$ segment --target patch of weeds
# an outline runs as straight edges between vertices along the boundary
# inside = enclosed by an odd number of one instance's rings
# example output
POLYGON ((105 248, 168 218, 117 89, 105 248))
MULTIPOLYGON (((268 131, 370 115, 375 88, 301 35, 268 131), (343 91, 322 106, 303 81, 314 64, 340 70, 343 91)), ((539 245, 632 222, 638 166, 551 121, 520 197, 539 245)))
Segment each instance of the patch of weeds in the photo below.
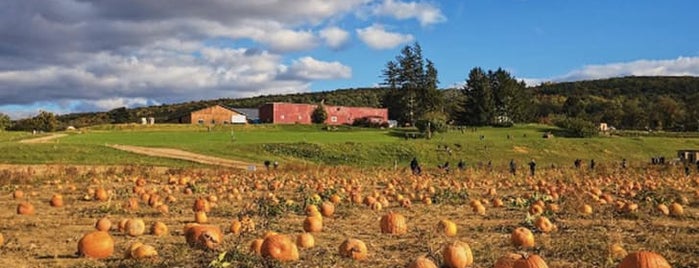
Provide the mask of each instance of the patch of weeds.
POLYGON ((432 197, 433 204, 463 205, 469 202, 469 193, 465 190, 442 189, 439 189, 432 197))

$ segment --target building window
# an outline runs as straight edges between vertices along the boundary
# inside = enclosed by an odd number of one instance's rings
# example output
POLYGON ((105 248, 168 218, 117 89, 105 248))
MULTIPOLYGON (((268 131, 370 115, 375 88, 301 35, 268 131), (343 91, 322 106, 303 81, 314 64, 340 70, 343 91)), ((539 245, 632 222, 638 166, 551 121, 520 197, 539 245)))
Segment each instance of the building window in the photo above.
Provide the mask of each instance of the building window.
POLYGON ((337 117, 335 116, 333 116, 329 119, 331 119, 331 122, 337 122, 337 117))
POLYGON ((211 124, 216 124, 216 120, 214 119, 212 119, 211 122, 211 124))
POLYGON ((204 122, 203 118, 199 118, 198 121, 199 124, 204 124, 204 122))
POLYGON ((337 106, 336 111, 340 111, 341 109, 342 108, 338 107, 337 106))

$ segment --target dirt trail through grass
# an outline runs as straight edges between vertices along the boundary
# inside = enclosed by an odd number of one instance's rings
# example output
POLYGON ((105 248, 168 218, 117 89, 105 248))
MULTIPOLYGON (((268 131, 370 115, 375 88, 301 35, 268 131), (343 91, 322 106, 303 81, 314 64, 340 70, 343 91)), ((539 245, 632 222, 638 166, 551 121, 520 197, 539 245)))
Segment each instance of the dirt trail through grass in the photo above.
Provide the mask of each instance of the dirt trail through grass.
POLYGON ((68 135, 66 134, 51 134, 51 135, 39 137, 37 138, 27 139, 21 140, 18 142, 23 143, 31 144, 36 143, 44 143, 49 142, 55 139, 57 139, 68 135))
POLYGON ((172 148, 159 148, 124 145, 109 145, 109 147, 125 151, 151 156, 171 158, 189 161, 198 163, 228 167, 245 169, 252 164, 245 162, 194 153, 172 148))

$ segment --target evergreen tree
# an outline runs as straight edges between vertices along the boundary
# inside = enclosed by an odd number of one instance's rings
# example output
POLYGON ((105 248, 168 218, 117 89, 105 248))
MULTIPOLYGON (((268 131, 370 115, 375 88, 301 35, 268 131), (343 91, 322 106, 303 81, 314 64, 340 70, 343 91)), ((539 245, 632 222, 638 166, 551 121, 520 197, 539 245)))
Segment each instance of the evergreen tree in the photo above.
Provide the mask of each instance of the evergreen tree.
POLYGON ((463 124, 479 126, 486 125, 492 122, 495 112, 495 105, 490 81, 487 75, 480 67, 475 67, 469 73, 469 77, 462 91, 466 97, 460 122, 463 124))
POLYGON ((390 61, 386 64, 386 68, 382 72, 383 84, 389 88, 384 100, 384 104, 389 110, 389 117, 397 120, 402 123, 409 123, 412 125, 426 114, 433 111, 440 111, 442 107, 441 93, 437 88, 438 81, 437 76, 438 72, 432 62, 423 58, 421 46, 417 42, 411 46, 405 46, 401 51, 394 61, 390 61))
POLYGON ((0 113, 0 131, 3 131, 7 129, 11 126, 11 120, 9 116, 3 113, 0 113))
POLYGON ((327 119, 328 115, 324 105, 322 102, 312 111, 311 118, 312 123, 316 124, 320 124, 324 123, 327 119))

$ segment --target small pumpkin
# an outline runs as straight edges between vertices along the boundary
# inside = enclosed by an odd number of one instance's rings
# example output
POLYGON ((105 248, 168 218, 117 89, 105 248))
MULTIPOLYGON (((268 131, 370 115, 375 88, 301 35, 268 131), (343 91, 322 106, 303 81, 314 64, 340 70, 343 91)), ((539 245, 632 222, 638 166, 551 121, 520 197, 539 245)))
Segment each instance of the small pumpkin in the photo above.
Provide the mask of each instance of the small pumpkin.
POLYGON ((331 202, 327 202, 327 201, 322 204, 321 205, 320 210, 323 217, 332 217, 335 211, 335 205, 331 202))
POLYGON ((54 194, 50 200, 49 202, 51 207, 63 207, 64 205, 63 196, 59 194, 54 194))
POLYGON ((451 237, 456 236, 457 232, 457 226, 453 221, 446 219, 442 219, 437 225, 437 230, 438 232, 443 234, 448 237, 451 237))
POLYGON ((538 216, 535 220, 535 225, 538 229, 544 233, 548 233, 553 231, 556 230, 556 226, 550 222, 550 220, 546 217, 542 216, 538 216))
POLYGON ((223 234, 218 226, 210 225, 202 225, 194 223, 195 224, 189 224, 185 226, 185 232, 184 232, 187 243, 192 247, 196 247, 204 249, 216 249, 222 243, 223 239, 223 234))
POLYGON ((347 238, 339 247, 339 253, 341 257, 350 258, 356 260, 364 260, 368 258, 368 250, 364 242, 358 239, 347 238))
POLYGON ((513 253, 506 253, 506 254, 497 259, 496 263, 494 264, 494 268, 513 268, 516 261, 520 259, 522 259, 522 255, 513 253))
POLYGON ((658 212, 662 213, 661 214, 666 216, 669 215, 669 208, 664 204, 658 204, 656 208, 658 212))
POLYGON ((620 245, 620 244, 616 243, 609 246, 609 254, 612 259, 622 259, 628 255, 627 251, 620 245))
POLYGON ((196 211, 194 215, 194 222, 201 224, 203 224, 208 223, 208 219, 207 215, 205 211, 196 211))
POLYGON ((149 245, 141 245, 131 252, 131 257, 135 259, 141 259, 157 257, 158 256, 158 252, 157 251, 153 246, 149 245))
POLYGON ((671 266, 664 257, 654 252, 648 251, 639 251, 628 254, 620 263, 617 268, 671 268, 671 266))
POLYGON ((13 198, 16 199, 21 199, 25 197, 25 193, 21 190, 15 190, 13 193, 13 198))
POLYGON ((101 259, 106 258, 112 255, 114 251, 114 239, 107 232, 101 231, 93 231, 84 235, 78 242, 78 254, 81 256, 97 259, 101 259))
POLYGON ((468 244, 460 241, 455 241, 444 246, 442 251, 442 255, 444 262, 445 266, 452 268, 464 268, 473 264, 473 256, 470 248, 468 244))
POLYGON ((514 266, 513 268, 548 268, 548 267, 545 261, 539 256, 535 254, 530 254, 532 255, 526 255, 522 258, 515 261, 514 266))
POLYGON ((104 218, 100 218, 95 224, 95 228, 100 231, 104 231, 107 232, 111 229, 112 223, 107 217, 102 217, 104 218))
POLYGON ((155 222, 151 225, 150 232, 152 235, 159 236, 164 236, 168 234, 169 232, 169 230, 166 224, 162 222, 158 221, 156 222, 155 222))
POLYGON ((431 260, 425 256, 420 256, 414 260, 409 264, 408 264, 407 268, 438 268, 438 266, 431 260))
POLYGON ((196 199, 193 205, 193 211, 196 212, 202 211, 205 212, 210 212, 211 207, 209 202, 206 198, 200 197, 196 199))
POLYGON ((302 233, 297 236, 296 243, 299 248, 311 248, 315 246, 315 241, 314 236, 310 233, 302 233))
POLYGON ((403 234, 407 233, 407 229, 408 229, 406 221, 404 216, 400 214, 392 212, 388 213, 381 218, 380 225, 382 233, 397 234, 403 234))
POLYGON ((535 245, 534 235, 533 234, 528 228, 523 227, 519 227, 514 230, 513 231, 511 235, 511 240, 514 246, 517 247, 521 247, 525 248, 532 247, 535 245))
POLYGON ((682 216, 684 214, 684 210, 681 204, 675 202, 670 205, 669 212, 670 215, 676 217, 682 216))
POLYGON ((142 219, 138 218, 134 218, 128 220, 125 225, 125 231, 127 235, 134 237, 142 235, 145 233, 145 223, 142 219))
POLYGON ((31 203, 27 202, 22 202, 18 204, 17 209, 17 214, 22 215, 33 215, 35 212, 35 208, 31 203))
POLYGON ((303 223, 303 227, 304 231, 309 232, 321 232, 323 228, 323 218, 320 216, 310 216, 306 217, 303 223))
POLYGON ((240 220, 236 219, 232 220, 232 221, 229 229, 232 234, 236 235, 240 235, 240 234, 242 230, 242 223, 240 220))
POLYGON ((280 234, 276 234, 265 238, 261 246, 261 256, 266 258, 270 258, 281 261, 294 261, 299 259, 299 254, 297 246, 292 241, 288 236, 280 234))
POLYGON ((109 197, 108 193, 105 189, 100 187, 96 190, 95 191, 94 195, 94 199, 98 201, 106 201, 109 197))

